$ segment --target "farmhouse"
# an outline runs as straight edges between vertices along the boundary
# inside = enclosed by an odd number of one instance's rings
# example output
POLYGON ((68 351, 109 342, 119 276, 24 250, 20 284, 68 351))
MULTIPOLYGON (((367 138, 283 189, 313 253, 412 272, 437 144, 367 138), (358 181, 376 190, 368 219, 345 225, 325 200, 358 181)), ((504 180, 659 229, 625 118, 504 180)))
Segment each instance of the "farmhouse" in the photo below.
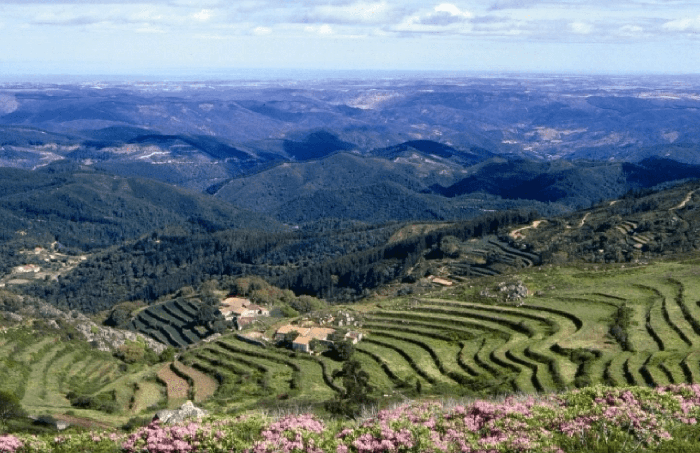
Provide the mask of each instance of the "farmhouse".
POLYGON ((269 311, 267 308, 254 304, 249 299, 234 297, 230 297, 223 300, 219 309, 220 312, 227 321, 237 321, 237 325, 239 330, 245 325, 249 324, 253 319, 259 316, 269 316, 269 311), (244 318, 248 321, 243 321, 244 318))
POLYGON ((290 325, 284 325, 277 330, 275 336, 275 340, 278 341, 282 340, 286 334, 295 331, 300 334, 293 340, 292 349, 304 352, 310 352, 310 342, 315 339, 327 343, 329 342, 328 338, 335 332, 335 329, 319 327, 302 327, 290 325))
POLYGON ((28 265, 18 266, 13 269, 14 274, 15 273, 37 273, 41 271, 41 269, 39 266, 32 264, 26 264, 28 265))
POLYGON ((353 345, 354 344, 356 344, 363 339, 363 334, 360 332, 356 331, 349 331, 345 334, 344 338, 351 341, 353 345))
POLYGON ((235 318, 234 322, 237 330, 241 330, 245 327, 254 322, 254 321, 258 318, 254 316, 242 316, 235 318))

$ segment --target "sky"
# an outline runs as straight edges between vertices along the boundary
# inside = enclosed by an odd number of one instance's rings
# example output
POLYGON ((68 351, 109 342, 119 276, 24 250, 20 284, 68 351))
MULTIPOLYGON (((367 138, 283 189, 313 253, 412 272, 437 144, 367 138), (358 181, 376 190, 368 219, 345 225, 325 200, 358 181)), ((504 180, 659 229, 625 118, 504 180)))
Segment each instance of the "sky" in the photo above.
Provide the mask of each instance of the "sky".
POLYGON ((515 72, 594 74, 700 74, 700 0, 383 0, 230 0, 0 0, 0 75, 89 74, 179 74, 192 75, 248 69, 262 70, 443 71, 500 73, 515 72))

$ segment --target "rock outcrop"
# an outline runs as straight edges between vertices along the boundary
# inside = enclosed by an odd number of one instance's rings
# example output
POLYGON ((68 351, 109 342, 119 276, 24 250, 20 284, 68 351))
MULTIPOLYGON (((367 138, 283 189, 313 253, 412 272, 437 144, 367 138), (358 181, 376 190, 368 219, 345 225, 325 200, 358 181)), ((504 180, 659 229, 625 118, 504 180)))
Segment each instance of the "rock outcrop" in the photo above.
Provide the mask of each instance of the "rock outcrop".
POLYGON ((190 401, 186 401, 178 410, 162 410, 157 412, 154 417, 154 420, 158 420, 163 424, 173 425, 182 423, 185 421, 193 419, 199 419, 207 415, 207 411, 197 407, 190 401))

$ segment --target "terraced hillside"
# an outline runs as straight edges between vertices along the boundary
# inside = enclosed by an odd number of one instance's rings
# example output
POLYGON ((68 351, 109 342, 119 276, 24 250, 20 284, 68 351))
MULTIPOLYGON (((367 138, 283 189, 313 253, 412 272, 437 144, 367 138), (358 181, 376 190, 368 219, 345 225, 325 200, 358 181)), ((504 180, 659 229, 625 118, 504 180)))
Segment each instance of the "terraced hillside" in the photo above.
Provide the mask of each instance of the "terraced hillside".
POLYGON ((168 345, 180 348, 193 344, 212 333, 198 324, 197 315, 199 308, 199 304, 182 298, 151 306, 139 312, 137 316, 128 324, 127 328, 140 332, 168 345))
POLYGON ((250 344, 230 335, 216 341, 203 344, 199 347, 185 353, 181 359, 189 367, 215 379, 220 384, 215 395, 219 403, 232 407, 244 407, 257 399, 287 399, 295 396, 321 401, 328 399, 339 389, 331 379, 332 369, 339 367, 329 359, 303 354, 297 354, 287 350, 272 347, 266 348, 250 344))
MULTIPOLYGON (((356 346, 355 356, 369 374, 377 396, 402 394, 409 397, 418 389, 425 394, 465 394, 519 392, 529 393, 554 391, 600 383, 611 385, 660 385, 685 382, 700 382, 700 257, 694 256, 679 262, 661 261, 646 265, 583 265, 560 268, 549 266, 525 269, 507 279, 521 281, 532 294, 519 301, 507 302, 496 294, 505 276, 486 277, 460 286, 421 296, 377 301, 352 307, 361 315, 366 338, 356 346)), ((329 376, 342 365, 324 357, 293 353, 283 349, 251 345, 232 336, 225 336, 218 340, 187 351, 182 360, 193 368, 215 378, 220 384, 214 399, 224 406, 243 407, 253 398, 271 401, 288 398, 306 401, 324 401, 338 388, 329 376)))
POLYGON ((515 248, 524 247, 542 256, 544 262, 562 263, 568 261, 609 262, 631 262, 661 256, 668 256, 700 249, 700 241, 697 234, 700 229, 700 212, 698 205, 700 194, 700 183, 695 181, 658 192, 645 192, 631 193, 622 199, 601 203, 593 208, 566 216, 533 223, 530 227, 514 229, 508 232, 515 248))
MULTIPOLYGON (((354 356, 369 375, 374 394, 379 400, 427 394, 458 395, 549 392, 601 383, 612 385, 659 385, 700 381, 700 255, 694 254, 677 261, 661 260, 646 264, 583 264, 565 267, 544 266, 525 268, 513 275, 484 277, 418 296, 381 298, 342 308, 361 320, 365 338, 356 346, 354 356), (528 297, 509 301, 498 289, 513 281, 529 289, 528 297)), ((326 357, 294 352, 271 345, 263 347, 245 341, 234 333, 189 347, 176 361, 153 366, 124 364, 110 355, 42 334, 14 327, 0 337, 0 388, 20 394, 24 407, 32 414, 63 414, 72 410, 78 416, 114 423, 136 416, 152 415, 156 407, 175 406, 189 398, 212 410, 238 411, 261 405, 267 406, 319 404, 332 398, 340 388, 331 375, 343 364, 326 357), (68 398, 70 394, 87 396, 108 403, 105 408, 75 407, 68 398)))
POLYGON ((142 363, 128 366, 108 353, 95 350, 85 343, 78 341, 63 341, 59 335, 17 326, 0 333, 0 390, 8 391, 18 396, 24 409, 31 415, 53 415, 59 417, 68 413, 73 417, 84 418, 115 424, 119 424, 134 416, 145 413, 152 415, 154 408, 166 404, 165 388, 154 379, 153 367, 142 363), (91 400, 100 404, 87 404, 91 400), (70 404, 77 401, 82 401, 77 404, 70 404))

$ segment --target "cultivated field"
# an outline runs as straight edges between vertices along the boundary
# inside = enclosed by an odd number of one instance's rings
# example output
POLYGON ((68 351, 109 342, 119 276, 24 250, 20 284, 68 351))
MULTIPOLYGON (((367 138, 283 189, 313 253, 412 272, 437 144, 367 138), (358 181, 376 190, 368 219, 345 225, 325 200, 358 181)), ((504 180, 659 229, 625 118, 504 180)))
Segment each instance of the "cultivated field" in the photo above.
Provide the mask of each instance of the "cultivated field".
POLYGON ((82 417, 118 425, 136 415, 153 413, 155 408, 165 404, 166 398, 165 388, 154 380, 155 368, 144 364, 126 365, 108 353, 97 351, 80 341, 63 341, 58 335, 42 330, 33 331, 25 327, 7 329, 6 333, 0 333, 0 390, 8 391, 20 397, 22 405, 29 415, 56 415, 67 414, 78 418, 82 417), (103 408, 71 405, 70 396, 79 396, 85 399, 94 399, 104 403, 103 408), (110 406, 108 414, 104 409, 110 406))
MULTIPOLYGON (((414 396, 418 388, 423 394, 486 394, 551 392, 599 383, 614 385, 660 385, 685 382, 700 382, 700 259, 689 258, 681 262, 661 261, 646 265, 592 265, 530 268, 510 277, 497 276, 474 280, 469 284, 418 297, 377 300, 350 308, 362 313, 366 337, 356 348, 355 357, 369 374, 377 397, 414 396), (483 288, 491 288, 490 294, 496 293, 500 283, 516 280, 527 286, 531 295, 523 300, 507 302, 500 298, 481 295, 483 288)), ((220 385, 214 399, 224 406, 243 407, 255 398, 277 402, 288 399, 310 402, 326 400, 332 396, 335 384, 329 376, 342 364, 321 356, 311 356, 273 347, 264 348, 248 344, 230 335, 190 350, 182 358, 183 362, 218 381, 220 385)))
MULTIPOLYGON (((354 356, 369 375, 374 395, 379 401, 426 395, 475 395, 552 392, 594 384, 655 386, 673 383, 699 383, 700 377, 700 259, 697 255, 678 261, 657 261, 650 264, 591 264, 563 267, 546 266, 523 269, 518 275, 484 277, 430 293, 396 298, 378 298, 342 309, 355 312, 367 336, 356 346, 354 356), (508 301, 497 290, 516 280, 527 287, 530 295, 524 299, 508 301)), ((294 352, 271 345, 263 347, 247 343, 231 333, 210 342, 201 342, 183 351, 177 361, 153 366, 134 364, 127 366, 110 355, 73 342, 65 343, 50 335, 38 337, 26 329, 11 329, 0 337, 0 388, 19 394, 26 409, 33 414, 72 412, 76 415, 119 424, 134 416, 152 415, 158 408, 177 405, 190 398, 212 410, 239 411, 261 405, 270 408, 317 404, 331 399, 339 388, 330 376, 343 365, 327 357, 294 352), (90 408, 74 407, 67 397, 70 392, 110 400, 117 409, 109 415, 90 408)))
POLYGON ((197 330, 197 315, 198 305, 186 299, 182 298, 151 306, 139 312, 137 316, 129 323, 129 328, 154 338, 162 343, 179 348, 183 348, 191 344, 198 342, 204 337, 213 333, 209 332, 203 334, 197 330))

